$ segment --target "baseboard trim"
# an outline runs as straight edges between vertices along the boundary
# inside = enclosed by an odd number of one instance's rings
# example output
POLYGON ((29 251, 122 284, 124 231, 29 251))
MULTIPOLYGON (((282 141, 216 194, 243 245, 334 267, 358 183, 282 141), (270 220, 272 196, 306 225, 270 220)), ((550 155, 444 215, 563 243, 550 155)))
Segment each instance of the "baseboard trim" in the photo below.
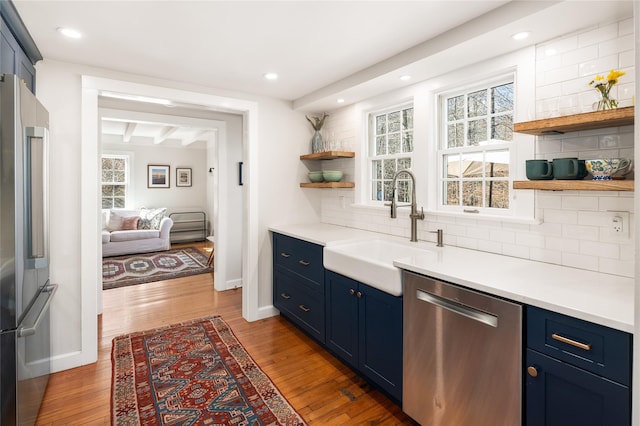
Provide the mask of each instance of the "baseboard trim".
POLYGON ((222 288, 217 288, 217 290, 223 291, 232 289, 241 288, 243 285, 242 279, 237 279, 233 280, 229 280, 225 282, 222 288))
POLYGON ((84 365, 83 359, 81 351, 76 351, 68 353, 54 356, 51 359, 51 372, 54 373, 78 367, 84 365))

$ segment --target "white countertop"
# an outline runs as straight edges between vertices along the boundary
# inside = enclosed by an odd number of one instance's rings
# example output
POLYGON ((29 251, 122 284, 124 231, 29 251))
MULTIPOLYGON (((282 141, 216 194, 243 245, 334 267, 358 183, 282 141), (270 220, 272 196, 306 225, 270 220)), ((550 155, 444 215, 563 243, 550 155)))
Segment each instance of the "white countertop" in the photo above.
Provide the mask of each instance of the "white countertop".
MULTIPOLYGON (((478 251, 448 246, 437 248, 433 246, 422 255, 396 259, 394 265, 403 269, 502 297, 518 302, 543 308, 624 331, 633 333, 634 303, 634 280, 630 278, 555 265, 478 251)), ((333 225, 316 224, 272 226, 269 230, 324 246, 372 238, 397 238, 382 234, 333 225)))

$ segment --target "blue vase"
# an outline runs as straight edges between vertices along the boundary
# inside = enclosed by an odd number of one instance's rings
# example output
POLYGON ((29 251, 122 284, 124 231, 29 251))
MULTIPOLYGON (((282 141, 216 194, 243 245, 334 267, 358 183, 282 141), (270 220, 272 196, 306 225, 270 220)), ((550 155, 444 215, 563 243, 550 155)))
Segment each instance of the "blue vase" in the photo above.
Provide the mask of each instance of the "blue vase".
POLYGON ((312 153, 317 153, 322 151, 323 149, 323 142, 322 137, 319 131, 317 130, 316 130, 312 138, 311 143, 312 153))

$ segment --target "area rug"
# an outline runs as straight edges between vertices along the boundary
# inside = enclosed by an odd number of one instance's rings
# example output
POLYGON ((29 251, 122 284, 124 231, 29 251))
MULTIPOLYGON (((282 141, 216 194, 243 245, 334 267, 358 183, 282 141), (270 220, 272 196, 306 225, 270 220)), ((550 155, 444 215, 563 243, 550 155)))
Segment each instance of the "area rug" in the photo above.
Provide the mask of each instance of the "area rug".
POLYGON ((212 316, 152 330, 120 336, 113 339, 112 354, 111 418, 112 425, 142 425, 146 426, 171 425, 306 425, 303 420, 249 355, 220 316, 212 316))
POLYGON ((194 247, 185 247, 185 248, 160 252, 115 257, 103 258, 102 279, 103 289, 108 289, 176 278, 191 275, 213 272, 213 266, 207 266, 208 255, 194 247))

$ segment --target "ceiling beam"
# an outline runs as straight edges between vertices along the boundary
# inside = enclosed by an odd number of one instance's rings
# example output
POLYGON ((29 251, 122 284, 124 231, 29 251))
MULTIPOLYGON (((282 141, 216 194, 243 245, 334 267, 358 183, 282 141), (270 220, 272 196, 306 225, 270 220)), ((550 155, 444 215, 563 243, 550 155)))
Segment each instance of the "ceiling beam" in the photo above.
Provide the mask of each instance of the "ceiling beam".
POLYGON ((212 130, 202 130, 198 132, 191 137, 187 139, 183 139, 181 144, 183 145, 181 146, 187 146, 199 140, 203 140, 204 136, 213 131, 212 130))
POLYGON ((136 127, 136 123, 127 123, 126 129, 124 134, 123 137, 123 142, 130 142, 132 136, 134 132, 136 127))
POLYGON ((168 126, 163 129, 160 133, 160 134, 154 137, 154 141, 153 143, 157 145, 163 142, 179 129, 179 127, 172 126, 168 126))

